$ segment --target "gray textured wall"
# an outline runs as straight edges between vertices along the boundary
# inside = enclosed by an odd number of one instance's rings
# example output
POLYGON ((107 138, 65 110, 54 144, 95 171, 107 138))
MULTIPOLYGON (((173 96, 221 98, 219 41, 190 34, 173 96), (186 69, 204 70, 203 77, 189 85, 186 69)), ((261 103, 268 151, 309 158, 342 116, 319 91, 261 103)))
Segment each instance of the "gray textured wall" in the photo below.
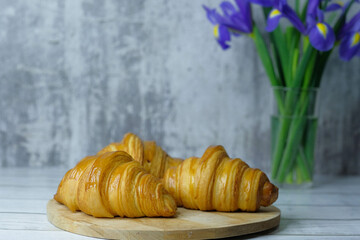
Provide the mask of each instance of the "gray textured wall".
MULTIPOLYGON (((209 144, 223 144, 232 156, 239 156, 254 166, 268 170, 270 165, 269 121, 271 92, 267 78, 250 39, 242 36, 233 42, 231 50, 223 52, 213 39, 212 30, 201 7, 203 3, 215 6, 220 2, 201 1, 109 0, 104 1, 74 0, 0 0, 0 165, 4 167, 17 166, 71 166, 85 155, 92 154, 110 142, 120 140, 125 132, 132 131, 147 139, 155 139, 172 155, 182 157, 201 154, 209 144)), ((318 173, 347 174, 360 174, 360 76, 359 58, 345 64, 339 60, 336 53, 329 63, 320 94, 320 122, 316 169, 318 173)))

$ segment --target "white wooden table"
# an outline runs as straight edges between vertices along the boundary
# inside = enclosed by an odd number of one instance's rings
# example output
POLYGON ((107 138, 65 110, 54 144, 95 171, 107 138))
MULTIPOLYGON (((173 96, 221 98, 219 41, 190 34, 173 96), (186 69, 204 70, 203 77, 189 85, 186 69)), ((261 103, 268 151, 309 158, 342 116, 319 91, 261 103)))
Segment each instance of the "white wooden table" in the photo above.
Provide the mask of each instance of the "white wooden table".
MULTIPOLYGON (((282 212, 280 227, 264 233, 248 235, 231 239, 246 239, 255 237, 259 239, 334 239, 360 239, 360 176, 350 177, 320 177, 313 188, 294 190, 280 189, 279 198, 275 204, 282 212)), ((0 168, 0 239, 92 239, 87 237, 66 232, 55 227, 47 221, 46 210, 46 204, 53 196, 61 179, 67 169, 56 169, 0 168)))

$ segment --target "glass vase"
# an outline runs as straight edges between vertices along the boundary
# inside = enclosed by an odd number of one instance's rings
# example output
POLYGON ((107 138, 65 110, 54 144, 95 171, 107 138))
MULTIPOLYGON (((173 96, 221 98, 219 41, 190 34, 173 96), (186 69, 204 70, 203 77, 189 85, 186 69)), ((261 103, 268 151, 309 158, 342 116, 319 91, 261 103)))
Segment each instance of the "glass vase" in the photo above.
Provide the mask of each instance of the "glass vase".
POLYGON ((317 117, 315 116, 317 89, 313 88, 305 89, 300 89, 280 87, 273 87, 274 100, 274 110, 271 119, 271 147, 272 153, 271 176, 272 180, 280 186, 284 187, 288 186, 299 187, 309 187, 313 185, 314 165, 314 155, 316 142, 317 122, 317 117))

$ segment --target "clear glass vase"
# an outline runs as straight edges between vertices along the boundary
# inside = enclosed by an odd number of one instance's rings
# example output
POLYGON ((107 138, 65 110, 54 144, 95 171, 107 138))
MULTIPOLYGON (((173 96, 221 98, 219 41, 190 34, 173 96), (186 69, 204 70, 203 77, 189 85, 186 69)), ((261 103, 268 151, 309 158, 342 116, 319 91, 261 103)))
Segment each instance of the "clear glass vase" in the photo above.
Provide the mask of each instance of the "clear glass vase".
POLYGON ((314 155, 316 143, 317 121, 317 117, 315 116, 317 89, 313 88, 307 89, 299 89, 279 87, 273 87, 274 100, 274 112, 271 118, 271 147, 272 153, 271 176, 272 180, 280 186, 284 187, 288 186, 299 187, 312 187, 314 171, 314 155))

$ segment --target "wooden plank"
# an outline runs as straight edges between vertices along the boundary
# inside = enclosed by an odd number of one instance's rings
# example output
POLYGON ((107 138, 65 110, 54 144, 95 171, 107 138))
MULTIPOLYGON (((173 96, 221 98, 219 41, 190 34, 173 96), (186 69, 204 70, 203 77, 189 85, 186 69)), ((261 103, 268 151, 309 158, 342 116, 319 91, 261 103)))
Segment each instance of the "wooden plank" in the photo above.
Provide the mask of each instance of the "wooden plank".
POLYGON ((61 230, 47 231, 42 231, 20 230, 0 230, 0 239, 13 240, 25 239, 29 239, 30 236, 32 240, 33 239, 39 239, 60 240, 87 240, 94 239, 94 240, 97 238, 93 238, 80 235, 61 230))
POLYGON ((16 187, 14 188, 21 187, 57 187, 61 181, 62 177, 57 178, 41 177, 26 177, 22 178, 16 177, 18 178, 10 177, 1 177, 0 180, 0 188, 3 187, 16 187))
POLYGON ((3 177, 24 177, 22 178, 41 176, 52 178, 56 178, 64 176, 64 175, 69 168, 57 167, 53 167, 49 168, 0 168, 0 180, 2 176, 3 177))
POLYGON ((360 237, 360 220, 311 220, 305 219, 307 220, 295 219, 281 219, 280 226, 273 234, 280 235, 297 235, 314 236, 318 235, 329 236, 356 236, 360 237))
POLYGON ((46 214, 36 214, 16 213, 0 213, 0 230, 22 230, 45 231, 53 231, 58 229, 52 225, 52 224, 48 222, 46 214))
POLYGON ((310 219, 317 220, 321 219, 324 220, 332 219, 335 220, 360 220, 360 206, 309 206, 293 205, 295 206, 288 205, 283 206, 278 206, 282 213, 282 218, 289 219, 297 219, 312 220, 310 219))
POLYGON ((277 235, 262 233, 258 234, 255 234, 244 236, 244 238, 241 237, 237 238, 231 238, 227 240, 244 239, 253 239, 253 238, 257 240, 259 239, 264 240, 340 240, 338 239, 345 240, 359 240, 359 236, 329 236, 331 235, 324 236, 326 235, 318 236, 314 235, 308 236, 303 236, 305 235, 300 236, 292 235, 277 235))
MULTIPOLYGON (((0 239, 14 240, 23 239, 28 239, 30 235, 32 239, 42 239, 61 240, 65 239, 70 240, 97 240, 100 238, 94 238, 81 235, 64 231, 60 229, 52 231, 42 231, 20 230, 0 230, 0 239)), ((225 239, 231 240, 250 239, 273 240, 340 240, 358 240, 360 236, 337 236, 323 235, 319 236, 313 235, 304 236, 294 235, 277 235, 271 234, 271 230, 255 234, 251 234, 238 237, 227 238, 225 239)))
POLYGON ((275 203, 275 205, 298 205, 331 206, 360 206, 359 194, 347 194, 345 195, 333 193, 332 194, 326 193, 321 194, 313 193, 288 193, 282 194, 280 191, 278 200, 275 203))
POLYGON ((46 205, 48 201, 48 200, 27 199, 0 199, 0 213, 37 213, 46 214, 46 205))
POLYGON ((8 186, 3 186, 1 187, 0 188, 0 199, 47 199, 47 200, 51 199, 56 192, 57 190, 57 186, 56 188, 40 187, 35 187, 29 188, 31 187, 26 187, 16 188, 8 186))
POLYGON ((360 189, 358 185, 335 184, 333 185, 316 186, 311 188, 305 189, 292 189, 280 188, 280 192, 284 194, 294 194, 298 193, 305 194, 360 194, 360 189))
MULTIPOLYGON (((32 239, 39 239, 62 240, 90 240, 90 239, 94 240, 98 240, 100 238, 94 238, 80 235, 61 230, 55 231, 40 231, 18 230, 0 230, 0 239, 14 240, 23 239, 28 239, 30 235, 32 239)), ((242 237, 237 237, 227 238, 228 240, 245 239, 252 239, 256 237, 256 239, 267 240, 340 240, 338 239, 345 240, 358 240, 360 236, 341 236, 341 238, 338 236, 307 236, 285 235, 269 235, 266 233, 261 233, 255 234, 246 235, 242 237)))

